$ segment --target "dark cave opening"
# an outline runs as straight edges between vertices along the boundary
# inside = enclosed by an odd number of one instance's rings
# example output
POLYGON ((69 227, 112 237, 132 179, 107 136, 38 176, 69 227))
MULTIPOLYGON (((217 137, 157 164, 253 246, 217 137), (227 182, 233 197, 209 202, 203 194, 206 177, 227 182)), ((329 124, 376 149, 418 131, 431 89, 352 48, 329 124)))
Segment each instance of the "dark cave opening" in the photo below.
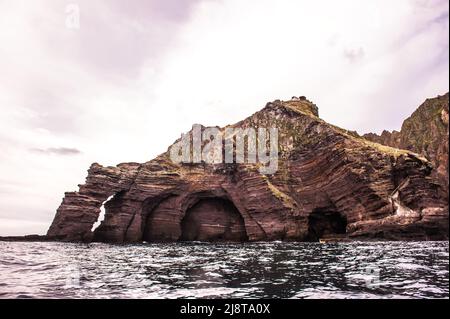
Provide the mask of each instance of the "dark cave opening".
POLYGON ((168 196, 166 198, 148 201, 145 205, 143 209, 145 213, 143 219, 144 224, 143 229, 142 240, 149 242, 172 242, 177 240, 179 236, 179 216, 181 213, 177 207, 177 196, 168 196))
POLYGON ((248 239, 243 218, 235 206, 231 201, 220 198, 208 198, 202 199, 186 211, 186 213, 181 223, 181 241, 209 241, 215 242, 219 241, 230 242, 240 242, 247 241, 248 239))
POLYGON ((324 210, 316 210, 312 212, 308 218, 308 233, 307 240, 313 242, 317 242, 321 240, 319 239, 330 237, 342 235, 346 234, 347 221, 346 217, 342 216, 339 212, 324 210))

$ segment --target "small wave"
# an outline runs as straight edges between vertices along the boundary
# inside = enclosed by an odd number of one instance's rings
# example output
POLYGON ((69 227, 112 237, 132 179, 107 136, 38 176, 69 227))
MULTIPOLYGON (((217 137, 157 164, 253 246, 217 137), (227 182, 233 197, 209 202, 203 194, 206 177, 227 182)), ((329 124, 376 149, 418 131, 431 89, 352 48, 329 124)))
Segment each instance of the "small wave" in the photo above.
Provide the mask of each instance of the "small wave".
POLYGON ((326 246, 308 243, 255 243, 241 244, 171 243, 159 244, 151 243, 134 245, 45 243, 11 243, 0 245, 0 298, 225 298, 449 298, 448 244, 439 242, 415 243, 341 243, 326 246))

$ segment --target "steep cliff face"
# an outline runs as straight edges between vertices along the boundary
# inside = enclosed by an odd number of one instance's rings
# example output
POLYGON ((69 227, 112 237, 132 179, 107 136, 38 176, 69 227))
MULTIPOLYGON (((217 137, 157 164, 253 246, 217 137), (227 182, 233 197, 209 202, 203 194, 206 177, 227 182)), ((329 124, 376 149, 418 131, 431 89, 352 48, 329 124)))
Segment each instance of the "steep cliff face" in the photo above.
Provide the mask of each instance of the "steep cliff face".
POLYGON ((443 186, 448 197, 449 182, 449 94, 426 100, 409 118, 404 121, 400 132, 395 131, 391 132, 385 131, 380 136, 375 134, 368 134, 364 135, 365 138, 378 143, 402 149, 406 149, 425 156, 434 165, 433 175, 443 186))
POLYGON ((237 124, 218 129, 223 136, 229 128, 278 128, 278 170, 272 175, 261 174, 261 164, 243 163, 176 163, 171 160, 170 150, 147 163, 125 163, 112 168, 93 164, 89 170, 85 185, 81 185, 78 192, 67 193, 48 232, 49 236, 69 241, 89 241, 120 242, 198 240, 212 241, 281 240, 316 241, 321 238, 376 239, 410 239, 423 240, 448 238, 448 202, 441 197, 442 189, 430 176, 433 167, 427 160, 414 153, 377 144, 329 124, 319 118, 317 106, 303 98, 286 101, 275 101, 267 104, 265 108, 237 124), (105 202, 105 220, 92 232, 92 227, 98 218, 101 206, 105 202))

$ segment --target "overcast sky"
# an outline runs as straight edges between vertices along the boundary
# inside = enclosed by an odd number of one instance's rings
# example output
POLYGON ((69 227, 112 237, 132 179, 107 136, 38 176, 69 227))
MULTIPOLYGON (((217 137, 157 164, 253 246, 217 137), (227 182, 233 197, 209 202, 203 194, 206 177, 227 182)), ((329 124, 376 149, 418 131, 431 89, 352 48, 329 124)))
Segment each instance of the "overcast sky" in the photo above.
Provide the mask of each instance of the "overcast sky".
POLYGON ((449 86, 449 15, 448 0, 313 0, 294 1, 236 0, 211 1, 149 0, 98 0, 94 1, 28 0, 0 0, 0 235, 44 234, 49 226, 65 192, 77 190, 77 185, 84 182, 86 171, 92 162, 110 165, 128 161, 144 162, 165 151, 169 145, 193 124, 222 125, 237 122, 262 108, 267 101, 305 95, 319 106, 321 117, 336 125, 362 133, 396 129, 426 98, 446 93, 449 86), (74 28, 73 12, 70 2, 80 9, 79 28, 74 28))

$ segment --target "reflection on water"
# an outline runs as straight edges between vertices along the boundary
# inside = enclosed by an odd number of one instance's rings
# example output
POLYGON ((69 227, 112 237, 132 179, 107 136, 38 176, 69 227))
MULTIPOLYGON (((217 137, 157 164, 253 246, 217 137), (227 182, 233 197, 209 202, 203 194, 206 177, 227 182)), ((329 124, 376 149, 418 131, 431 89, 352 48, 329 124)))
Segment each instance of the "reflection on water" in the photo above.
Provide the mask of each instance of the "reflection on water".
POLYGON ((268 243, 222 244, 188 243, 127 245, 0 242, 0 298, 224 298, 449 298, 449 242, 397 243, 350 243, 328 244, 306 243, 268 243))

